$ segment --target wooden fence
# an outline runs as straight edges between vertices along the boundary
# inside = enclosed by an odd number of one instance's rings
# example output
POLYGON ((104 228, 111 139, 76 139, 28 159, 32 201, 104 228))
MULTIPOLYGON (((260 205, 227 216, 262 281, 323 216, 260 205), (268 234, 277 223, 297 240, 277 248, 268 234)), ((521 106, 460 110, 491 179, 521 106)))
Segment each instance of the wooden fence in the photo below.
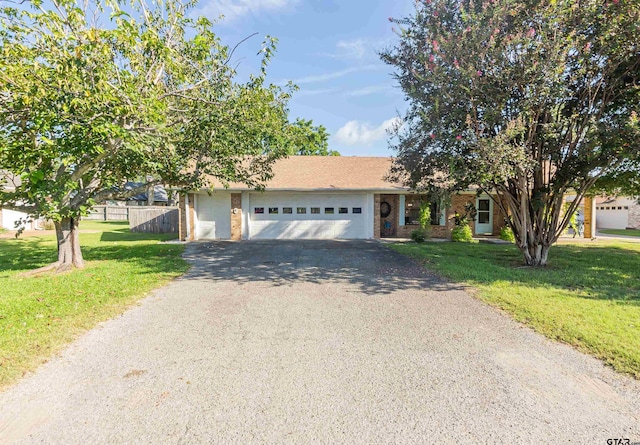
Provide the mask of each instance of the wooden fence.
POLYGON ((179 217, 179 211, 178 207, 129 207, 129 227, 132 232, 157 233, 178 233, 179 217))
POLYGON ((88 220, 111 221, 127 221, 129 218, 129 211, 130 207, 123 206, 103 205, 99 205, 93 207, 90 214, 83 218, 88 220))

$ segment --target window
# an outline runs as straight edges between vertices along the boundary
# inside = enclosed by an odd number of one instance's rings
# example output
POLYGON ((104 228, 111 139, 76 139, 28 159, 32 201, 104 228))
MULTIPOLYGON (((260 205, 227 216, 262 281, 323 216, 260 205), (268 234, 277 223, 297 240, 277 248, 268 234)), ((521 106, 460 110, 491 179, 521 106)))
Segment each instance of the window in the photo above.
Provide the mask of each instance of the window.
POLYGON ((324 213, 327 214, 334 214, 334 208, 332 207, 327 207, 324 209, 324 213))
POLYGON ((254 214, 264 214, 264 208, 262 207, 258 207, 254 208, 254 214))
POLYGON ((320 208, 316 207, 311 207, 311 214, 320 214, 320 208))
POLYGON ((279 208, 277 207, 270 207, 269 210, 269 214, 278 214, 279 212, 279 208))
POLYGON ((292 208, 290 207, 283 207, 283 214, 292 214, 292 208))
POLYGON ((628 206, 624 206, 624 210, 628 210, 630 208, 628 206))
MULTIPOLYGON (((426 200, 426 196, 414 195, 407 195, 405 199, 405 225, 419 225, 420 209, 421 204, 426 200)), ((440 205, 436 202, 430 202, 430 225, 440 225, 440 205)))
POLYGON ((307 208, 305 207, 297 207, 297 214, 306 214, 307 212, 307 208))
POLYGON ((360 207, 356 207, 352 208, 352 213, 355 214, 361 214, 362 212, 362 208, 360 207))
POLYGON ((347 214, 348 212, 348 208, 344 207, 340 207, 339 210, 339 214, 347 214))
POLYGON ((622 210, 622 207, 620 206, 618 206, 618 210, 622 210))
POLYGON ((490 199, 478 199, 478 206, 477 213, 478 223, 483 224, 488 224, 490 221, 490 199))

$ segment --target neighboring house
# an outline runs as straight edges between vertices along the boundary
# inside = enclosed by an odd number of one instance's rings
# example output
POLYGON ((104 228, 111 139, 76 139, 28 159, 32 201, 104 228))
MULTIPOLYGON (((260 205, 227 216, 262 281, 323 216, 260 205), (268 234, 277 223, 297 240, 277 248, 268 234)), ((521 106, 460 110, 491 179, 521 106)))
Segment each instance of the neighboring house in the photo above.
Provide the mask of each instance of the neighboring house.
MULTIPOLYGON (((107 200, 106 205, 136 206, 145 206, 149 205, 160 206, 165 206, 169 205, 169 199, 168 194, 164 186, 160 185, 153 186, 153 194, 149 194, 151 187, 148 187, 147 191, 123 200, 107 200)), ((144 185, 142 182, 127 182, 125 185, 125 190, 133 190, 144 185)))
POLYGON ((596 198, 596 224, 597 228, 619 229, 640 229, 640 205, 635 197, 619 197, 615 198, 603 197, 596 198))
MULTIPOLYGON (((414 193, 403 185, 386 181, 392 162, 392 158, 370 157, 349 157, 295 156, 277 161, 273 168, 274 178, 267 182, 265 192, 255 191, 242 184, 233 184, 227 189, 220 187, 212 194, 202 191, 188 194, 180 200, 181 213, 180 238, 184 240, 215 239, 365 239, 385 237, 408 237, 418 226, 419 207, 425 196, 414 193)), ((478 196, 474 190, 452 196, 449 207, 436 202, 431 203, 431 228, 433 237, 448 238, 454 226, 453 217, 456 212, 464 213, 465 204, 472 203, 478 211, 476 219, 470 224, 474 235, 498 235, 504 223, 504 217, 489 196, 478 196)))
MULTIPOLYGON (((23 227, 28 230, 32 230, 39 228, 37 222, 38 221, 31 221, 26 213, 4 208, 0 208, 0 228, 8 230, 16 230, 21 227, 23 227)), ((0 186, 4 191, 11 192, 20 185, 20 178, 4 171, 0 171, 0 186)))

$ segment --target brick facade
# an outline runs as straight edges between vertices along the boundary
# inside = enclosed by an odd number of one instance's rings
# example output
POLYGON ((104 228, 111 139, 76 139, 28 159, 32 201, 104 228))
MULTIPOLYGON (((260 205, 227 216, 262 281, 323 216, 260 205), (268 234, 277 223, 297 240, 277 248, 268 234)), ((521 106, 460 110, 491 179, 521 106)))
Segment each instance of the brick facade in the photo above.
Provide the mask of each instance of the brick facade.
POLYGON ((640 204, 629 205, 627 228, 640 229, 640 204))
POLYGON ((387 217, 383 218, 380 213, 379 209, 377 214, 379 221, 380 229, 379 233, 381 237, 393 237, 397 236, 399 224, 399 195, 380 195, 381 203, 386 202, 390 205, 391 211, 387 217))
POLYGON ((190 193, 182 196, 179 202, 179 228, 178 233, 180 241, 193 241, 195 238, 195 224, 194 220, 195 216, 194 207, 194 194, 190 193), (188 219, 189 227, 187 230, 187 214, 189 215, 188 219))
POLYGON ((594 211, 593 210, 594 203, 594 199, 590 197, 585 197, 583 202, 584 206, 584 227, 583 238, 590 238, 595 237, 595 230, 593 218, 594 211))
POLYGON ((231 239, 236 241, 241 240, 242 236, 242 210, 241 193, 231 193, 231 239))

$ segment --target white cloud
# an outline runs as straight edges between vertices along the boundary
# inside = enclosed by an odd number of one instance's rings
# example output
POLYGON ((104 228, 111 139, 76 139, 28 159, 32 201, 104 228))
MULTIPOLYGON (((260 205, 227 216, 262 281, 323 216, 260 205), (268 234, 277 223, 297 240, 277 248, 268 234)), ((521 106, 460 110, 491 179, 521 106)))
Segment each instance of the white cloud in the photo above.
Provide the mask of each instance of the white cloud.
POLYGON ((350 74, 362 71, 379 69, 383 66, 379 65, 375 65, 371 64, 373 65, 368 65, 357 67, 348 68, 343 70, 327 73, 318 75, 314 75, 308 76, 294 80, 293 83, 297 85, 309 83, 325 82, 326 81, 332 80, 346 76, 350 74))
POLYGON ((350 41, 346 41, 340 40, 336 45, 339 51, 338 55, 345 57, 354 57, 360 59, 364 57, 368 49, 367 44, 364 40, 360 39, 350 41))
POLYGON ((378 59, 377 51, 387 46, 392 42, 388 39, 369 39, 357 38, 359 39, 347 40, 341 40, 337 42, 335 51, 330 53, 322 53, 319 55, 326 57, 342 59, 346 59, 369 60, 378 59))
POLYGON ((221 15, 225 15, 225 22, 233 21, 235 19, 250 14, 257 14, 264 11, 271 11, 287 9, 295 5, 300 0, 203 0, 197 7, 195 11, 196 15, 203 15, 210 19, 215 19, 221 15))
POLYGON ((373 127, 370 123, 355 120, 349 121, 335 133, 335 141, 341 144, 349 146, 353 146, 370 144, 384 138, 387 134, 387 130, 390 130, 397 126, 401 125, 402 122, 400 118, 397 117, 387 120, 377 127, 373 127))
POLYGON ((348 92, 346 96, 354 97, 365 96, 381 92, 388 90, 391 90, 391 85, 379 85, 373 86, 365 87, 348 92))

